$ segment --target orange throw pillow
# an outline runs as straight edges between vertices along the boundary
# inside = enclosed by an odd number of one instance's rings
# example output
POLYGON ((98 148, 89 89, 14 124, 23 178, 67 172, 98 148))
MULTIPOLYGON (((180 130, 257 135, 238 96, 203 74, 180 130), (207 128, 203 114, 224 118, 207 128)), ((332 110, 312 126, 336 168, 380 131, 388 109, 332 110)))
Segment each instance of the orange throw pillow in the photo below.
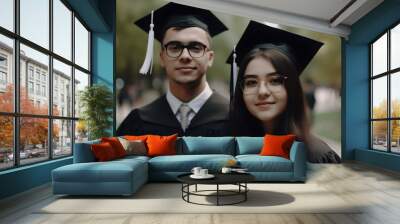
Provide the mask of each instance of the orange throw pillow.
POLYGON ((102 142, 104 143, 94 144, 91 145, 91 149, 96 159, 96 160, 101 162, 103 161, 107 161, 112 160, 117 158, 117 157, 113 148, 111 144, 107 142, 102 142))
POLYGON ((176 146, 177 134, 173 134, 175 135, 167 136, 150 135, 147 137, 148 155, 148 156, 155 157, 153 156, 170 155, 175 155, 176 153, 176 146))
POLYGON ((264 142, 263 147, 260 153, 260 155, 265 156, 278 156, 283 157, 287 159, 290 159, 290 149, 296 137, 296 136, 292 134, 288 135, 272 135, 266 134, 264 137, 264 142))
POLYGON ((141 141, 145 142, 148 136, 149 135, 143 135, 137 136, 125 135, 127 136, 122 136, 127 140, 132 141, 141 140, 141 141))
POLYGON ((101 142, 106 142, 110 143, 110 144, 114 150, 117 157, 118 158, 124 157, 126 156, 126 152, 124 148, 120 142, 117 137, 103 137, 101 140, 101 142))

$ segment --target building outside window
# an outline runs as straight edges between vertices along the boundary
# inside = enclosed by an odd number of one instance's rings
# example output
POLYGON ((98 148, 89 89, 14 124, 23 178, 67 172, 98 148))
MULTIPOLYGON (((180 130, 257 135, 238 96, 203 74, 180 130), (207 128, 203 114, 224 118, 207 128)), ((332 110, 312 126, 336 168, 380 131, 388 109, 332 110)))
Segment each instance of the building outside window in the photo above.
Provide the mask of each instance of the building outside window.
POLYGON ((46 74, 44 73, 43 72, 41 76, 42 78, 42 83, 45 83, 46 81, 46 74))
POLYGON ((5 85, 7 82, 7 75, 4 71, 0 71, 0 83, 5 85))
POLYGON ((42 85, 42 96, 46 97, 46 86, 42 85))
POLYGON ((399 88, 400 84, 400 24, 397 24, 389 29, 370 44, 371 66, 370 82, 371 108, 370 122, 371 126, 371 147, 373 150, 377 150, 394 153, 400 153, 400 92, 399 88))
POLYGON ((0 70, 0 90, 3 90, 3 92, 7 84, 7 74, 3 71, 0 70))
POLYGON ((29 79, 33 80, 34 78, 34 70, 32 66, 29 66, 29 72, 28 70, 29 78, 29 79))
POLYGON ((0 67, 6 68, 7 66, 7 59, 6 55, 0 54, 0 67))
POLYGON ((79 116, 70 106, 79 101, 78 93, 82 85, 89 85, 90 81, 79 85, 79 89, 72 89, 64 86, 78 85, 82 79, 89 80, 91 75, 90 66, 90 33, 85 24, 78 18, 64 0, 36 0, 34 1, 19 1, 18 13, 11 12, 14 17, 21 16, 13 20, 19 21, 17 29, 10 30, 6 27, 1 27, 10 31, 0 30, 0 87, 4 84, 14 87, 0 92, 0 98, 6 97, 9 101, 0 101, 0 122, 4 131, 0 133, 0 157, 0 170, 8 169, 61 157, 72 155, 74 141, 87 140, 86 127, 81 125, 77 128, 79 116), (13 69, 18 65, 17 76, 20 84, 19 88, 15 88, 13 69), (19 98, 13 99, 15 89, 20 91, 19 98), (18 134, 13 133, 14 125, 18 125, 18 134), (33 138, 31 132, 44 133, 33 138), (61 94, 62 105, 57 105, 57 100, 61 94), (19 61, 13 61, 14 53, 18 55, 19 61), (53 89, 50 89, 50 78, 53 78, 53 89), (18 113, 14 111, 14 105, 21 109, 18 113), (50 97, 52 97, 54 105, 50 105, 50 97), (64 59, 59 62, 55 56, 64 59), (14 48, 18 43, 20 48, 14 48), (51 41, 54 46, 49 46, 51 41), (15 149, 18 154, 13 154, 15 149), (38 11, 43 12, 39 16, 38 11), (52 30, 48 27, 52 24, 52 30), (71 55, 75 55, 74 61, 71 55), (63 84, 59 85, 61 79, 63 84), (17 161, 15 157, 20 157, 17 161), (78 77, 74 76, 79 73, 78 77))
POLYGON ((0 91, 4 92, 6 90, 7 82, 7 56, 3 54, 0 54, 0 91))
POLYGON ((32 81, 29 81, 28 84, 28 93, 30 94, 34 94, 34 85, 32 81))
POLYGON ((40 70, 37 69, 36 72, 36 80, 39 81, 40 81, 40 70))
POLYGON ((39 96, 41 92, 40 91, 40 84, 36 84, 36 95, 38 95, 39 96))

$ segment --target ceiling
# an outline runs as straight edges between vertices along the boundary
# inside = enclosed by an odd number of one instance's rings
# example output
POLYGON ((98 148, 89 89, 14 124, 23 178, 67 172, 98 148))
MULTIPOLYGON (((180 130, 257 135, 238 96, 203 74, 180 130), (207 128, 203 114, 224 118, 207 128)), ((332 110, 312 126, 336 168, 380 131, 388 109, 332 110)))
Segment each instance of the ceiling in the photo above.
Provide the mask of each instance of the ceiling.
POLYGON ((246 17, 258 21, 276 23, 282 25, 297 27, 315 31, 339 36, 347 38, 351 31, 351 25, 356 22, 374 8, 384 1, 382 0, 248 0, 246 1, 242 0, 172 0, 174 2, 212 10, 218 12, 246 17))

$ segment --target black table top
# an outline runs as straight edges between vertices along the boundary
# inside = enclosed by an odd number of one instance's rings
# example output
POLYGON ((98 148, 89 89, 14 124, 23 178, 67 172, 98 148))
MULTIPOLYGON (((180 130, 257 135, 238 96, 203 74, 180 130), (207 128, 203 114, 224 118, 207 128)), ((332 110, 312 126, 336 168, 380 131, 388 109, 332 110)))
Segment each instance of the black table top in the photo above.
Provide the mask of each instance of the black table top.
POLYGON ((188 174, 183 174, 178 176, 177 179, 178 181, 189 184, 227 184, 246 183, 251 182, 255 180, 254 176, 248 173, 225 173, 227 174, 219 173, 211 173, 215 176, 214 178, 206 179, 195 179, 190 177, 191 173, 186 173, 188 174))

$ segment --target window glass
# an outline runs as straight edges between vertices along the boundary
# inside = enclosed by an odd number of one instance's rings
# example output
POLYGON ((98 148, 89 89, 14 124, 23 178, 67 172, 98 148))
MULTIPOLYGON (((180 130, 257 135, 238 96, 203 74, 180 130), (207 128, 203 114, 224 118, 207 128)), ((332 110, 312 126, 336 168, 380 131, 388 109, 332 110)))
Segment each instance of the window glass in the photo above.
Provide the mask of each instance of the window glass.
POLYGON ((373 122, 372 123, 372 131, 373 149, 384 151, 387 151, 387 121, 375 121, 373 122))
POLYGON ((49 0, 34 0, 36 1, 28 0, 20 0, 20 32, 22 36, 31 41, 47 49, 48 49, 49 45, 49 0))
POLYGON ((29 114, 33 114, 48 115, 48 106, 49 102, 48 91, 48 56, 22 44, 21 43, 20 64, 20 107, 21 113, 29 114), (35 89, 34 94, 29 94, 28 86, 26 86, 28 74, 27 73, 27 68, 32 67, 35 71, 35 77, 34 81, 35 85, 35 89), (31 99, 37 103, 35 104, 31 103, 31 99))
POLYGON ((400 24, 391 30, 391 69, 399 68, 400 66, 400 24))
POLYGON ((372 62, 373 72, 373 76, 380 74, 387 71, 387 34, 386 34, 381 37, 372 45, 373 51, 372 62))
POLYGON ((14 130, 13 121, 13 117, 9 116, 1 116, 0 114, 0 122, 1 126, 0 131, 0 170, 8 168, 13 166, 14 164, 13 139, 14 135, 13 128, 14 130))
POLYGON ((71 55, 72 41, 71 43, 72 35, 72 12, 59 0, 53 0, 53 39, 54 37, 53 44, 53 51, 66 59, 71 60, 71 55))
POLYGON ((391 121, 391 151, 396 153, 400 153, 400 120, 395 120, 391 121))
POLYGON ((0 112, 14 112, 14 82, 13 61, 14 56, 13 53, 14 46, 13 44, 13 40, 4 36, 0 34, 0 112))
POLYGON ((21 117, 20 120, 20 153, 19 151, 20 157, 20 163, 23 164, 34 163, 40 161, 49 159, 48 148, 48 119, 40 118, 21 117))
POLYGON ((58 120, 53 120, 53 156, 54 158, 69 155, 73 154, 72 153, 72 121, 70 120, 66 120, 56 119, 58 120))
POLYGON ((83 142, 88 140, 88 132, 87 123, 83 120, 77 120, 79 121, 75 121, 75 142, 83 142))
POLYGON ((89 33, 79 20, 75 17, 75 63, 84 68, 88 70, 89 70, 89 33))
POLYGON ((373 100, 372 98, 373 104, 373 110, 372 108, 373 114, 372 118, 387 118, 387 77, 385 76, 373 80, 373 85, 372 94, 373 100))
POLYGON ((400 88, 399 90, 400 84, 400 72, 398 72, 396 73, 391 75, 391 117, 396 118, 400 118, 400 88))
POLYGON ((72 90, 71 86, 72 83, 71 66, 65 64, 55 59, 53 61, 53 115, 67 117, 72 117, 72 90))
POLYGON ((0 26, 11 31, 14 31, 14 25, 13 21, 14 13, 14 5, 13 7, 14 1, 12 0, 0 0, 0 26))
POLYGON ((75 117, 80 117, 81 112, 80 101, 80 95, 83 90, 89 85, 89 75, 77 69, 75 69, 75 117))
POLYGON ((90 33, 69 8, 67 1, 61 0, 0 0, 0 28, 15 32, 14 28, 18 25, 19 34, 14 39, 0 33, 0 112, 4 113, 0 115, 0 171, 12 167, 49 160, 50 157, 55 158, 72 155, 73 149, 73 138, 82 141, 87 141, 87 127, 85 123, 73 120, 73 116, 79 118, 81 111, 79 104, 81 91, 90 84, 90 33), (19 43, 19 61, 14 61, 14 42, 19 43), (15 18, 15 2, 19 3, 19 12, 20 18, 15 18), (13 144, 16 140, 19 144, 17 150, 13 144), (63 58, 52 58, 53 53, 63 58), (15 77, 19 82, 15 89, 15 77), (18 127, 14 127, 15 121, 19 121, 18 127), (65 60, 75 64, 69 66, 65 60), (14 129, 18 130, 18 135, 14 135, 14 129), (19 75, 14 71, 17 65, 19 75), (14 24, 15 20, 19 20, 19 24, 14 24), (52 65, 52 74, 50 74, 50 65, 52 65), (14 99, 15 95, 19 95, 19 99, 14 99), (52 114, 48 114, 51 105, 52 114), (20 108, 16 114, 14 108, 20 108), (19 90, 18 94, 14 94, 17 89, 19 90), (53 45, 50 50, 50 41, 53 45), (49 104, 52 98, 53 105, 49 104), (71 42, 75 43, 74 48, 71 42), (53 63, 49 63, 50 58, 53 63), (16 101, 20 105, 15 105, 16 101))

